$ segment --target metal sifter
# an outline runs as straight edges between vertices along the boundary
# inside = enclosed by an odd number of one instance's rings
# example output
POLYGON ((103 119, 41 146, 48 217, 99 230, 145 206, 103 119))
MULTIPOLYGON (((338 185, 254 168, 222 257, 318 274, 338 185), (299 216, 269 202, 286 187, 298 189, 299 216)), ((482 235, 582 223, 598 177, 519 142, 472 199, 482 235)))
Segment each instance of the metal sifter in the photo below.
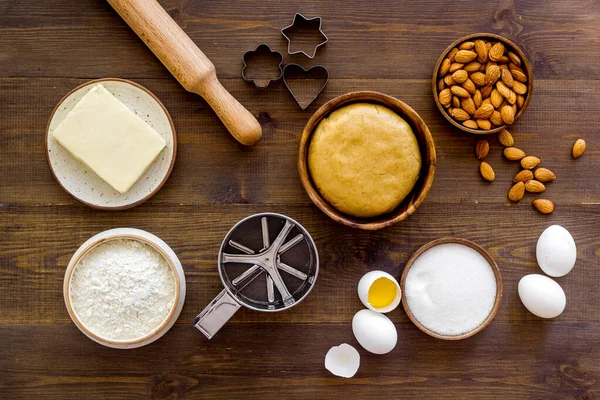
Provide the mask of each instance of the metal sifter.
POLYGON ((194 324, 207 338, 211 339, 242 305, 254 310, 272 312, 288 309, 301 301, 313 288, 318 274, 319 264, 317 249, 312 238, 303 226, 294 220, 284 215, 272 213, 259 213, 245 218, 234 225, 225 237, 220 248, 218 258, 218 270, 225 288, 196 318, 194 324))

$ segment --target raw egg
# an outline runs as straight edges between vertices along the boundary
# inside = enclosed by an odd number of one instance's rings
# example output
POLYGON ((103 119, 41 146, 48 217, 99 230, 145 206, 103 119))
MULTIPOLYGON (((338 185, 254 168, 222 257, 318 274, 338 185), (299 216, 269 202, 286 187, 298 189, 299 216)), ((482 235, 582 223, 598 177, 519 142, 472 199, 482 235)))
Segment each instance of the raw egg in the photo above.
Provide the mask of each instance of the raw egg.
POLYGON ((577 255, 575 242, 568 230, 558 225, 552 225, 545 230, 540 236, 537 243, 536 252, 536 258, 541 269, 550 276, 555 277, 562 277, 571 271, 575 264, 577 255))
POLYGON ((519 282, 518 287, 518 293, 521 300, 524 305, 530 312, 539 317, 544 318, 554 318, 561 314, 565 308, 566 304, 566 297, 564 292, 560 285, 552 279, 540 274, 532 274, 524 276, 519 282))
POLYGON ((386 313, 391 311, 397 307, 401 300, 401 290, 399 284, 393 276, 386 272, 377 270, 371 271, 364 275, 359 282, 358 287, 358 295, 362 303, 369 309, 377 312, 386 313))
POLYGON ((386 354, 393 350, 397 342, 397 331, 391 320, 386 316, 380 313, 368 309, 364 309, 356 313, 352 321, 352 329, 355 336, 360 345, 369 352, 376 354, 386 354))

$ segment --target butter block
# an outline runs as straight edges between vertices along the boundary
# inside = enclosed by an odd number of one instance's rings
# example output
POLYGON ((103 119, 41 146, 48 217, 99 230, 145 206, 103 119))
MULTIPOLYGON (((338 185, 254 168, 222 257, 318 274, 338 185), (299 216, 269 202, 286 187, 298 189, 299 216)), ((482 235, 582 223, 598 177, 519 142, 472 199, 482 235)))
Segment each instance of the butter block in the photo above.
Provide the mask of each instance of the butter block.
POLYGON ((135 184, 166 145, 165 140, 150 126, 107 90, 102 84, 98 84, 85 94, 52 133, 53 138, 74 157, 82 162, 120 193, 125 193, 135 184))

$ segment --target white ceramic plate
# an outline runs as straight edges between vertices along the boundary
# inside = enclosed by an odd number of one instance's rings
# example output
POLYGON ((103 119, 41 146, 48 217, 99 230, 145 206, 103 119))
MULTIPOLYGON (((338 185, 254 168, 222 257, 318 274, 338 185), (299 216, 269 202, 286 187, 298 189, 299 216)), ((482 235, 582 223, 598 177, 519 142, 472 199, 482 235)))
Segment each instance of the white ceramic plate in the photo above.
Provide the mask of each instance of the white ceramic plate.
POLYGON ((63 287, 64 300, 68 312, 75 325, 89 338, 98 343, 108 347, 123 349, 129 349, 144 346, 153 342, 161 337, 174 325, 180 314, 184 304, 186 293, 186 281, 182 266, 176 254, 166 243, 156 236, 143 230, 132 228, 116 228, 99 233, 89 239, 79 247, 70 260, 65 272, 63 287), (145 337, 129 341, 106 340, 89 331, 79 320, 71 304, 68 291, 73 272, 83 255, 96 246, 107 241, 119 239, 131 239, 140 241, 151 246, 165 258, 173 271, 176 280, 177 294, 177 300, 171 312, 159 327, 145 337))
POLYGON ((46 129, 46 147, 48 162, 51 170, 61 187, 76 199, 92 208, 116 210, 130 208, 142 203, 152 197, 163 186, 170 174, 175 161, 177 144, 174 126, 168 111, 155 95, 140 85, 133 82, 116 78, 105 78, 84 83, 70 92, 61 100, 52 113, 46 129), (99 82, 108 90, 158 132, 166 140, 166 146, 146 171, 128 192, 121 194, 103 180, 84 164, 76 159, 65 149, 53 139, 52 132, 84 95, 99 82))

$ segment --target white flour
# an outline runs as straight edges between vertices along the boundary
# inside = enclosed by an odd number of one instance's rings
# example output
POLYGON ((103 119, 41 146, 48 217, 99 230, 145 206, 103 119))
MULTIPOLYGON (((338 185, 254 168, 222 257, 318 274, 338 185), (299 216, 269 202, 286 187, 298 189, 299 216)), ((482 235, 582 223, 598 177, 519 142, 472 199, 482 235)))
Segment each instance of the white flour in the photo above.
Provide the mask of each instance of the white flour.
POLYGON ((447 243, 432 247, 420 255, 412 265, 406 277, 404 294, 411 312, 420 323, 430 330, 440 334, 454 336, 469 332, 480 325, 487 317, 492 310, 496 295, 496 280, 492 268, 484 257, 477 251, 466 245, 451 243, 447 243))
POLYGON ((156 329, 165 319, 174 305, 175 293, 175 279, 173 273, 164 257, 153 248, 135 240, 114 240, 98 245, 87 253, 76 266, 71 279, 70 288, 70 298, 72 306, 82 324, 91 331, 104 339, 117 340, 131 340, 141 338, 156 329))

